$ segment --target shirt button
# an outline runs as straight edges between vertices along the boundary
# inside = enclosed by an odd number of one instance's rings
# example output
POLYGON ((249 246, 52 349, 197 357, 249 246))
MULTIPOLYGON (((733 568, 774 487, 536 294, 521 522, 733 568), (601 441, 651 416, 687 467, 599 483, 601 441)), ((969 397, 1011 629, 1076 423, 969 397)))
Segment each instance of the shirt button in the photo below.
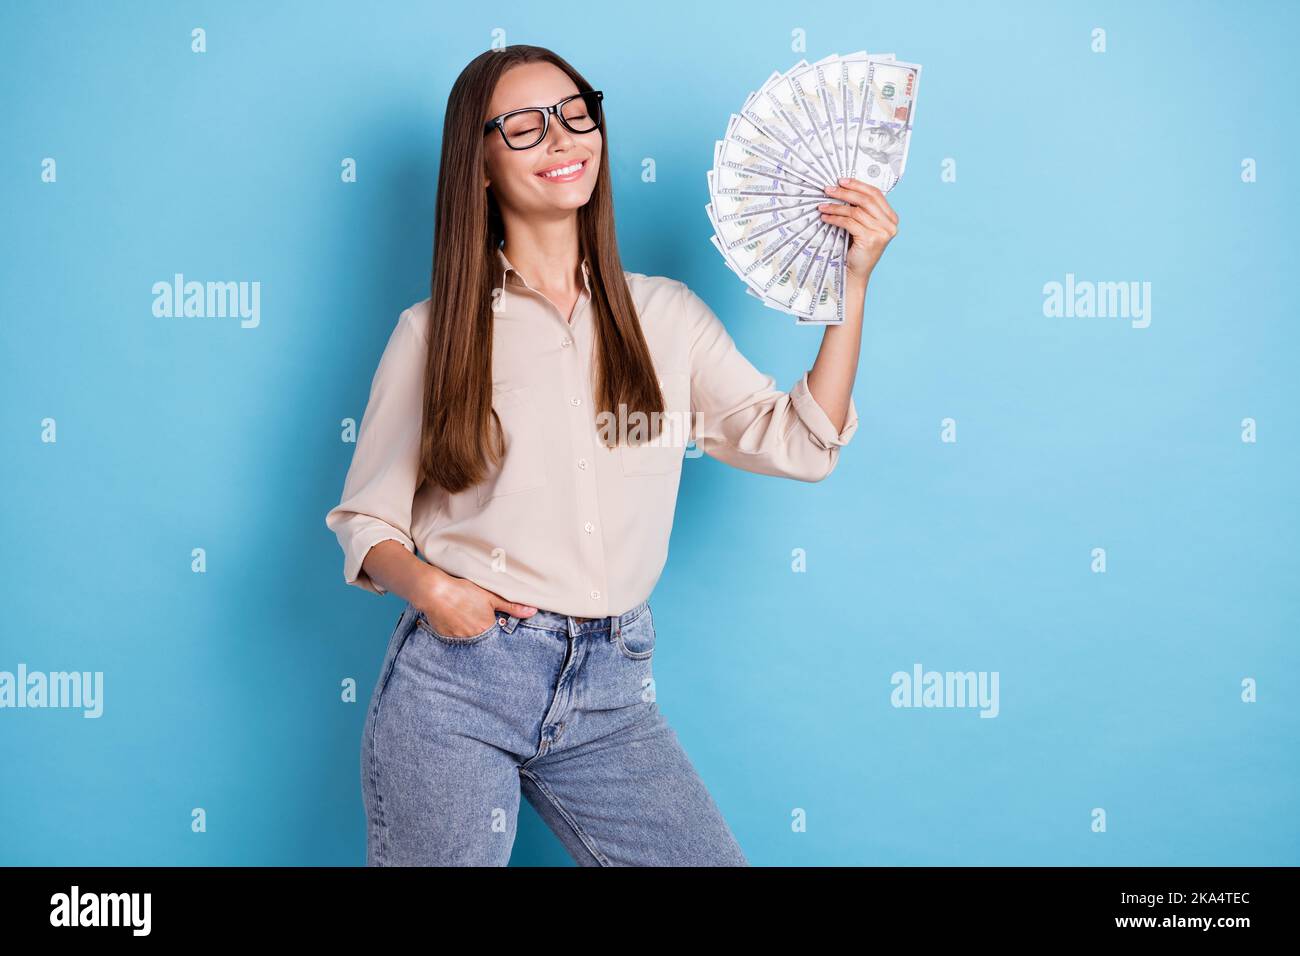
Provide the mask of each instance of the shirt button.
POLYGON ((591 522, 587 522, 584 526, 585 531, 589 534, 593 532, 594 528, 593 524, 591 522))
POLYGON ((600 596, 600 592, 597 590, 592 590, 590 593, 591 598, 594 600, 598 600, 600 596))
POLYGON ((580 398, 576 397, 572 397, 570 400, 572 406, 580 406, 581 402, 580 398))
POLYGON ((572 344, 572 340, 567 338, 566 338, 561 341, 561 346, 566 348, 572 344))
POLYGON ((584 458, 579 459, 577 463, 579 468, 585 470, 587 466, 587 460, 584 458))

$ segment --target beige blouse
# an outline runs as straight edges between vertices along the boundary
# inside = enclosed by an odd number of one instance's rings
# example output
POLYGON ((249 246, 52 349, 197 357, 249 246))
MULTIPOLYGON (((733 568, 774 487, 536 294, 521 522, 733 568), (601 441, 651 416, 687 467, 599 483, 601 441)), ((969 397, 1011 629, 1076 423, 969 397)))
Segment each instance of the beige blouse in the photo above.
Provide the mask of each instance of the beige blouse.
POLYGON ((479 485, 456 494, 416 484, 430 299, 402 311, 375 371, 340 503, 325 515, 344 552, 344 581, 380 595, 386 591, 361 570, 363 558, 377 542, 392 538, 449 574, 469 579, 509 600, 573 616, 596 617, 622 613, 649 597, 665 563, 687 439, 710 456, 747 471, 812 482, 826 478, 859 422, 852 400, 844 428, 839 433, 808 390, 806 371, 787 394, 742 355, 716 314, 681 281, 625 271, 667 405, 658 441, 605 449, 592 412, 594 320, 586 261, 583 265, 584 287, 568 320, 550 300, 530 286, 498 250, 502 274, 497 289, 493 349, 493 404, 503 428, 507 451, 499 468, 479 485))

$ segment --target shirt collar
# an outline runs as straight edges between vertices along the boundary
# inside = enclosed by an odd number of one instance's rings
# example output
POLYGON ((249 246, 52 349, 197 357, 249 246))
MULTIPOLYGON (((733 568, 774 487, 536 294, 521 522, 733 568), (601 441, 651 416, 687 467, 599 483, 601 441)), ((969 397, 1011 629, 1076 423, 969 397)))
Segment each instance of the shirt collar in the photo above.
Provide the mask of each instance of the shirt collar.
MULTIPOLYGON (((503 289, 512 272, 516 281, 526 286, 528 285, 520 273, 513 266, 499 246, 497 250, 498 261, 502 271, 501 285, 503 289)), ((582 262, 582 270, 584 286, 589 298, 591 294, 588 259, 584 258, 582 262)))

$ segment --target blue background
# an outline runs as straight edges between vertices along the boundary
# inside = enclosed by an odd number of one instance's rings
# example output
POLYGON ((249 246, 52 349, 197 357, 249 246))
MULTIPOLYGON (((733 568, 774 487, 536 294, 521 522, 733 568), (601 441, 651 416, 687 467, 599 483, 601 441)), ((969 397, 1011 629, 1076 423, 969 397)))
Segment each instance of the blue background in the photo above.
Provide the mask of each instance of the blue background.
MULTIPOLYGON (((377 360, 400 310, 426 296, 442 114, 454 76, 504 28, 506 42, 551 46, 605 91, 624 267, 684 280, 721 316, 746 355, 787 389, 812 362, 820 336, 748 297, 709 243, 705 173, 730 114, 771 72, 832 53, 887 50, 924 65, 907 174, 890 197, 902 226, 871 282, 856 399, 863 423, 828 481, 812 485, 748 474, 703 457, 686 461, 669 564, 655 592, 657 697, 754 864, 1297 864, 1297 526, 1296 243, 1295 6, 1264 3, 892 4, 658 3, 559 17, 545 4, 26 3, 0 11, 0 273, 3 277, 4 582, 0 669, 105 671, 105 715, 96 721, 69 710, 0 710, 0 864, 357 864, 365 859, 358 748, 367 699, 401 603, 342 585, 340 551, 322 516, 338 499, 353 446, 339 441, 339 420, 360 417, 377 360), (195 279, 261 281, 262 323, 153 318, 151 285, 178 272, 195 279), (1042 286, 1070 273, 1087 280, 1152 282, 1152 323, 1044 317, 1042 286), (924 668, 1000 672, 1000 711, 892 708, 890 674, 924 668), (342 158, 357 158, 359 182, 339 182, 342 158), (207 809, 207 833, 190 833, 190 808, 207 809), (39 181, 45 156, 58 160, 58 184, 39 181), (58 419, 58 443, 39 441, 44 417, 58 419), (207 548, 207 573, 190 572, 192 547, 207 548), (192 27, 206 28, 208 53, 190 52, 192 27), (359 703, 338 701, 344 678, 357 680, 359 703), (1241 442, 1242 418, 1257 419, 1259 442, 1241 442), (1241 702, 1242 679, 1258 680, 1258 703, 1241 702), (940 421, 956 419, 958 442, 940 442, 940 421), (1258 183, 1241 182, 1243 158, 1258 161, 1258 183), (1093 27, 1107 30, 1107 53, 1090 51, 1093 27), (1094 547, 1107 549, 1107 573, 1091 573, 1094 547), (791 573, 793 548, 807 550, 807 573, 791 573), (1091 832, 1092 808, 1106 809, 1107 833, 1091 832), (656 160, 657 182, 641 182, 642 158, 656 160), (807 53, 791 51, 793 29, 807 30, 807 53), (807 833, 791 832, 793 809, 807 811, 807 833), (957 182, 940 181, 944 159, 957 161, 957 182)), ((569 863, 560 845, 525 803, 513 864, 569 863)))

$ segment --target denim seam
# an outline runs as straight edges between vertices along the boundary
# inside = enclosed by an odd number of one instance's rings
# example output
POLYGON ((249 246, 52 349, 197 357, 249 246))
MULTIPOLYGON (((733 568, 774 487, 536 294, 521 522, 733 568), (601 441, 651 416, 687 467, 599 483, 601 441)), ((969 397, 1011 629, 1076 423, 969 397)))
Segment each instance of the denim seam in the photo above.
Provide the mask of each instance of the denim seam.
POLYGON ((655 649, 653 645, 650 650, 641 652, 634 652, 629 649, 624 642, 621 632, 617 632, 614 637, 613 640, 619 652, 627 659, 633 661, 644 661, 651 658, 655 649))
POLYGON ((440 634, 421 616, 417 616, 416 625, 440 642, 453 646, 476 644, 486 640, 492 636, 494 630, 500 626, 496 621, 481 633, 462 638, 451 637, 440 634))
POLYGON ((595 847, 594 843, 570 813, 565 809, 542 779, 536 774, 530 770, 521 766, 519 772, 528 776, 557 811, 566 821, 584 845, 600 865, 606 867, 611 866, 609 860, 595 847))
POLYGON ((371 738, 370 751, 370 773, 371 787, 375 800, 374 817, 370 822, 376 833, 376 847, 375 856, 376 864, 382 866, 387 854, 388 829, 383 813, 382 797, 379 790, 377 754, 376 750, 377 728, 384 696, 396 665, 397 659, 409 638, 411 631, 409 627, 401 637, 385 671, 375 701, 370 729, 371 738))

